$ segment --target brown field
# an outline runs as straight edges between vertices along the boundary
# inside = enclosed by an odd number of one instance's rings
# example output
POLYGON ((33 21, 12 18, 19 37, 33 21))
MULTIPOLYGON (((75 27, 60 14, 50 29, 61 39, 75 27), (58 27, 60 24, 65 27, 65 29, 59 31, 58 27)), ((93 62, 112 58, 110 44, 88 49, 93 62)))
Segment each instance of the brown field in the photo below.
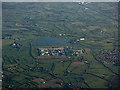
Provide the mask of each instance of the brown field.
POLYGON ((83 65, 85 63, 83 62, 74 62, 70 65, 72 66, 76 66, 83 65))
POLYGON ((105 28, 103 28, 103 31, 107 31, 107 29, 105 28))
POLYGON ((46 55, 42 56, 38 56, 37 59, 47 59, 52 58, 59 59, 63 58, 61 59, 67 59, 67 57, 65 56, 49 56, 46 55))
POLYGON ((7 29, 10 30, 20 30, 18 29, 7 29))
POLYGON ((39 84, 43 82, 45 82, 47 81, 41 78, 36 79, 33 80, 31 80, 39 84))
POLYGON ((23 27, 30 27, 27 25, 16 24, 16 26, 23 27))
POLYGON ((10 30, 29 30, 25 28, 13 28, 11 29, 7 29, 10 30))
POLYGON ((62 80, 59 79, 53 79, 54 80, 47 81, 41 78, 37 78, 37 79, 32 80, 34 82, 38 83, 38 87, 40 87, 40 88, 52 87, 52 88, 62 87, 62 80), (58 82, 58 83, 55 83, 58 82), (59 83, 59 84, 58 84, 59 83))
POLYGON ((111 23, 114 25, 118 25, 118 22, 110 20, 110 24, 111 23))
POLYGON ((86 31, 88 29, 82 29, 82 31, 86 31))
POLYGON ((101 27, 99 26, 89 26, 88 29, 92 30, 99 29, 101 27))
POLYGON ((81 22, 73 22, 70 24, 77 25, 83 25, 83 23, 81 22))

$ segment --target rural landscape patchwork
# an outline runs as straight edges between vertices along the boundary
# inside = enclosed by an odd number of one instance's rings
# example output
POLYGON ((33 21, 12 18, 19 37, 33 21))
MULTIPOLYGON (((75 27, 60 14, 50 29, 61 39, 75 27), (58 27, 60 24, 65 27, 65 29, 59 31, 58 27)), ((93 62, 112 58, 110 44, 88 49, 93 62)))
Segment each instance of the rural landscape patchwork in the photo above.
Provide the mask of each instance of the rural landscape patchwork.
POLYGON ((2 2, 2 26, 3 24, 2 31, 2 70, 2 87, 5 88, 114 88, 118 87, 118 74, 119 76, 118 69, 119 64, 118 55, 119 51, 118 50, 118 2, 82 2, 84 3, 78 2, 19 2, 2 2))

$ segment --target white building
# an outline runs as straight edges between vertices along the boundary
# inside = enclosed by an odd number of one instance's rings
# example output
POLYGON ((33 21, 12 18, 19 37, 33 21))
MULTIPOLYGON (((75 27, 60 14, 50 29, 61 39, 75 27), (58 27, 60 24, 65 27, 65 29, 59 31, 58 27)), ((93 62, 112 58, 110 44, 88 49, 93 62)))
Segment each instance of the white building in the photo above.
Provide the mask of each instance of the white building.
POLYGON ((80 38, 80 40, 85 40, 85 38, 80 38))

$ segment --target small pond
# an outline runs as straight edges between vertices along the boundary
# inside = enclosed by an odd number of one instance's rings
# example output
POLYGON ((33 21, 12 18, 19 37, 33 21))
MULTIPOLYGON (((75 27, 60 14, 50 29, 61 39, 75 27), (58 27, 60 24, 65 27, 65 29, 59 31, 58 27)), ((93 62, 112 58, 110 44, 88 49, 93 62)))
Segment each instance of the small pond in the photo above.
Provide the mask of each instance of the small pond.
POLYGON ((65 38, 59 37, 52 37, 44 36, 46 37, 42 37, 37 40, 33 42, 33 46, 71 46, 70 42, 69 44, 68 42, 65 38))

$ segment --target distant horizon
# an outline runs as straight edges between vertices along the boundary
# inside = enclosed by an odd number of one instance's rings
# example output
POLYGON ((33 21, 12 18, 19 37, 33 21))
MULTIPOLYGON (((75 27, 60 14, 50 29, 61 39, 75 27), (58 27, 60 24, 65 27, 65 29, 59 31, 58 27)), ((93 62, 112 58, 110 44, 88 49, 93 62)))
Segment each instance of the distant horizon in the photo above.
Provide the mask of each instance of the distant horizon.
POLYGON ((119 0, 1 0, 1 2, 119 2, 119 0))

